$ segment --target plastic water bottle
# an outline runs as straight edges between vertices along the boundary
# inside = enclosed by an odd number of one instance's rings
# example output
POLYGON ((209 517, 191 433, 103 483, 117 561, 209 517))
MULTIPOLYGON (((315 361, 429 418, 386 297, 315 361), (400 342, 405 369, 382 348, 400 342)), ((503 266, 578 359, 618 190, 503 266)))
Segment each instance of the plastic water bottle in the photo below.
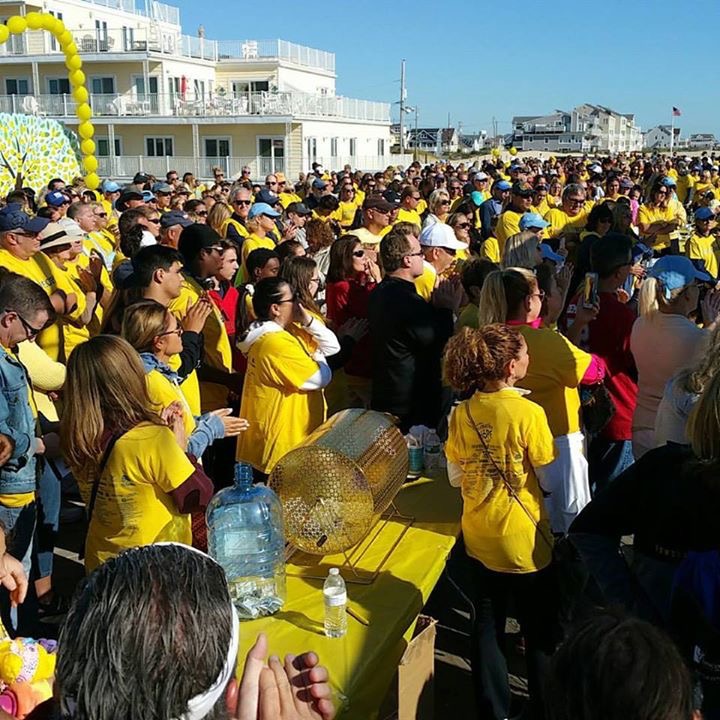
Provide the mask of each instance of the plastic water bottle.
POLYGON ((241 618, 251 619, 272 614, 278 611, 284 603, 286 595, 282 506, 277 496, 269 487, 252 485, 253 476, 251 467, 243 463, 236 463, 234 487, 223 489, 214 496, 207 508, 208 542, 209 554, 224 568, 232 601, 241 618))
POLYGON ((426 470, 439 469, 442 464, 442 449, 441 442, 438 435, 434 430, 429 430, 425 436, 423 452, 424 464, 426 470))
POLYGON ((330 568, 329 574, 324 583, 323 590, 325 612, 324 625, 324 632, 327 637, 336 638, 343 637, 347 630, 347 618, 346 613, 347 595, 345 583, 337 568, 330 568))

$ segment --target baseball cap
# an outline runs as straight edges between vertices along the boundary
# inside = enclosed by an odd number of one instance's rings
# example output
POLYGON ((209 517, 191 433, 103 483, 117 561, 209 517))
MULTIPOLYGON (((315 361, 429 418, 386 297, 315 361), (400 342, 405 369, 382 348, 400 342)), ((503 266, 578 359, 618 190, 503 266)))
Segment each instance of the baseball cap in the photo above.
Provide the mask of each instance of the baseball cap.
POLYGON ((504 180, 500 180, 500 181, 496 183, 495 187, 500 190, 503 191, 511 190, 512 186, 509 182, 504 180))
POLYGON ((395 205, 389 202, 381 196, 372 196, 365 199, 362 208, 364 210, 368 210, 373 209, 382 212, 391 212, 396 209, 395 205))
POLYGON ((525 198, 532 197, 533 193, 533 188, 529 183, 525 182, 517 182, 512 185, 511 193, 525 198))
POLYGON ((148 175, 142 172, 138 172, 133 179, 133 184, 143 184, 149 182, 150 178, 148 175))
POLYGON ((115 203, 117 208, 120 212, 124 212, 127 208, 127 202, 134 200, 140 200, 144 201, 143 195, 139 192, 130 190, 130 191, 125 190, 120 196, 115 203))
POLYGON ((316 178, 312 183, 312 187, 315 189, 319 189, 320 190, 325 189, 326 185, 326 182, 320 178, 316 178))
POLYGON ((68 195, 60 191, 54 191, 47 194, 45 198, 47 205, 53 207, 58 207, 66 203, 70 203, 70 199, 68 195))
POLYGON ((590 173, 597 174, 602 174, 602 167, 598 164, 593 164, 589 166, 588 170, 590 173))
POLYGON ((192 223, 184 228, 180 235, 178 243, 178 250, 186 262, 190 262, 196 258, 202 250, 206 250, 215 247, 220 247, 222 239, 208 224, 192 223))
POLYGON ((706 207, 701 207, 696 210, 694 214, 694 220, 709 220, 714 218, 714 214, 710 208, 706 207))
POLYGON ((183 212, 175 210, 163 213, 160 219, 160 227, 166 229, 176 225, 180 225, 184 228, 193 225, 193 221, 183 212))
POLYGON ((519 226, 520 230, 526 230, 530 228, 537 228, 542 229, 547 227, 551 224, 546 221, 537 213, 525 213, 520 217, 519 226))
POLYGON ((279 201, 278 195, 266 188, 262 188, 255 196, 255 202, 272 206, 276 205, 279 201))
POLYGON ((32 218, 22 210, 22 206, 18 203, 11 203, 0 210, 0 232, 23 229, 30 233, 39 233, 51 222, 47 219, 38 217, 32 218))
POLYGON ((156 196, 152 193, 154 192, 147 190, 145 190, 141 192, 143 199, 146 203, 156 200, 156 196))
POLYGON ((287 182, 286 176, 281 172, 276 172, 275 174, 274 172, 278 184, 285 182, 287 182))
POLYGON ((475 174, 473 178, 473 181, 484 181, 489 179, 489 176, 484 172, 480 171, 475 174))
POLYGON ((666 176, 662 178, 661 184, 666 187, 676 187, 676 182, 673 177, 668 176, 666 176))
POLYGON ((288 213, 294 213, 300 215, 311 215, 312 211, 303 203, 299 202, 296 202, 289 204, 285 211, 288 213))
POLYGON ((110 180, 105 180, 102 184, 102 192, 106 193, 110 193, 117 192, 121 190, 121 186, 117 182, 110 180))
POLYGON ((547 259, 558 264, 564 264, 565 260, 563 256, 559 254, 554 252, 551 246, 547 243, 541 243, 539 247, 540 247, 541 255, 543 259, 547 259))
POLYGON ((255 202, 251 208, 248 217, 251 219, 261 215, 266 215, 275 218, 280 217, 280 213, 275 210, 268 204, 264 202, 255 202))
POLYGON ((167 183, 163 182, 159 182, 152 185, 152 192, 157 193, 170 194, 174 192, 174 188, 167 183))
POLYGON ((668 255, 660 258, 652 267, 649 272, 649 276, 657 279, 662 286, 666 299, 670 299, 672 291, 683 288, 689 285, 695 280, 706 282, 713 282, 710 275, 696 269, 691 260, 686 257, 677 255, 668 255))
POLYGON ((634 184, 632 180, 628 178, 623 178, 621 179, 620 180, 620 186, 621 188, 630 189, 634 186, 634 184))
POLYGON ((458 250, 468 248, 468 244, 460 241, 456 238, 455 233, 451 227, 447 224, 438 222, 424 228, 421 232, 419 238, 420 245, 426 247, 439 247, 458 250))
POLYGON ((382 197, 390 203, 396 206, 400 204, 400 194, 393 190, 389 189, 382 193, 382 197))
POLYGON ((61 246, 69 246, 71 243, 71 239, 63 226, 58 223, 51 222, 39 233, 40 245, 40 249, 44 251, 53 248, 61 246))

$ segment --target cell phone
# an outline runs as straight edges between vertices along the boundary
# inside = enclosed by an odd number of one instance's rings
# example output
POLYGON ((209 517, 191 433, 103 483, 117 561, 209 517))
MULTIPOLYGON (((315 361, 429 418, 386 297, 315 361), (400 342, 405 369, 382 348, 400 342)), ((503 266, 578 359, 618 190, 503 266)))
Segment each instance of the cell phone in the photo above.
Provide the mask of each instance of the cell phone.
POLYGON ((583 292, 583 307, 589 309, 593 308, 598 302, 598 273, 588 272, 585 276, 583 292))

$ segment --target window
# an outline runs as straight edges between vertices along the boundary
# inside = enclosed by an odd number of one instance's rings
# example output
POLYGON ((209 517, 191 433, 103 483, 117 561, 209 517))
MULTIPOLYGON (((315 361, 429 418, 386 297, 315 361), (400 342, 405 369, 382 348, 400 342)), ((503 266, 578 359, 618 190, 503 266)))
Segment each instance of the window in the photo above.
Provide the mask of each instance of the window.
POLYGON ((377 154, 381 157, 385 155, 385 140, 383 139, 378 139, 378 143, 377 144, 378 150, 377 154))
POLYGON ((48 90, 49 94, 55 95, 70 94, 70 83, 68 78, 48 78, 48 90))
POLYGON ((284 172, 285 168, 284 163, 284 138, 270 137, 257 137, 258 163, 260 174, 264 175, 276 172, 284 172))
POLYGON ((109 95, 115 93, 115 81, 114 77, 100 77, 96 76, 91 78, 91 93, 96 94, 104 94, 109 95))
POLYGON ((246 95, 251 92, 255 93, 256 92, 268 91, 269 87, 269 81, 232 81, 232 92, 235 97, 240 97, 246 95))
POLYGON ((30 94, 30 81, 26 78, 6 78, 5 82, 6 88, 6 94, 11 95, 26 95, 30 94))
POLYGON ((194 93, 196 98, 205 98, 205 81, 196 79, 194 81, 194 93))
POLYGON ((230 140, 227 138, 204 138, 205 157, 220 158, 225 158, 230 156, 230 140))
POLYGON ((108 26, 106 21, 95 20, 95 26, 97 50, 99 52, 106 52, 109 50, 108 31, 108 26))
POLYGON ((351 157, 355 157, 357 148, 356 147, 357 143, 357 139, 355 138, 350 138, 349 141, 349 153, 351 157))
POLYGON ((317 157, 317 138, 307 138, 307 148, 308 164, 316 161, 317 157))
MULTIPOLYGON (((110 149, 109 138, 96 136, 97 152, 97 157, 108 157, 110 154, 110 149)), ((122 138, 115 138, 114 142, 115 150, 114 155, 118 157, 122 155, 122 138)))
POLYGON ((146 137, 146 154, 151 157, 172 156, 173 154, 173 139, 169 137, 146 137))
POLYGON ((136 45, 135 42, 134 32, 134 28, 125 26, 122 27, 123 46, 125 51, 138 50, 146 49, 146 42, 144 47, 142 47, 141 44, 136 45))
POLYGON ((330 153, 331 157, 336 158, 338 155, 338 138, 331 138, 330 143, 330 153))
MULTIPOLYGON (((50 43, 52 51, 57 51, 59 48, 57 41, 54 35, 50 33, 50 43)), ((49 14, 55 17, 60 20, 63 20, 63 13, 61 12, 49 11, 49 14)))

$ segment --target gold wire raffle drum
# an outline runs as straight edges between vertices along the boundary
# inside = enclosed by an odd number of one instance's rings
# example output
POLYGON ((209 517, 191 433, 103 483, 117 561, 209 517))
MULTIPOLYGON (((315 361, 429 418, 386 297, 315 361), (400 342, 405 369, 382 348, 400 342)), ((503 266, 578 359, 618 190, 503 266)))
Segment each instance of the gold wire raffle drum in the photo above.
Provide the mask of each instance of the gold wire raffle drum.
POLYGON ((346 551, 362 540, 387 510, 407 476, 408 454, 406 441, 389 416, 378 412, 359 409, 348 409, 334 415, 307 438, 303 444, 285 455, 276 465, 269 479, 270 487, 278 494, 283 506, 286 540, 295 547, 309 554, 324 555, 346 551))

